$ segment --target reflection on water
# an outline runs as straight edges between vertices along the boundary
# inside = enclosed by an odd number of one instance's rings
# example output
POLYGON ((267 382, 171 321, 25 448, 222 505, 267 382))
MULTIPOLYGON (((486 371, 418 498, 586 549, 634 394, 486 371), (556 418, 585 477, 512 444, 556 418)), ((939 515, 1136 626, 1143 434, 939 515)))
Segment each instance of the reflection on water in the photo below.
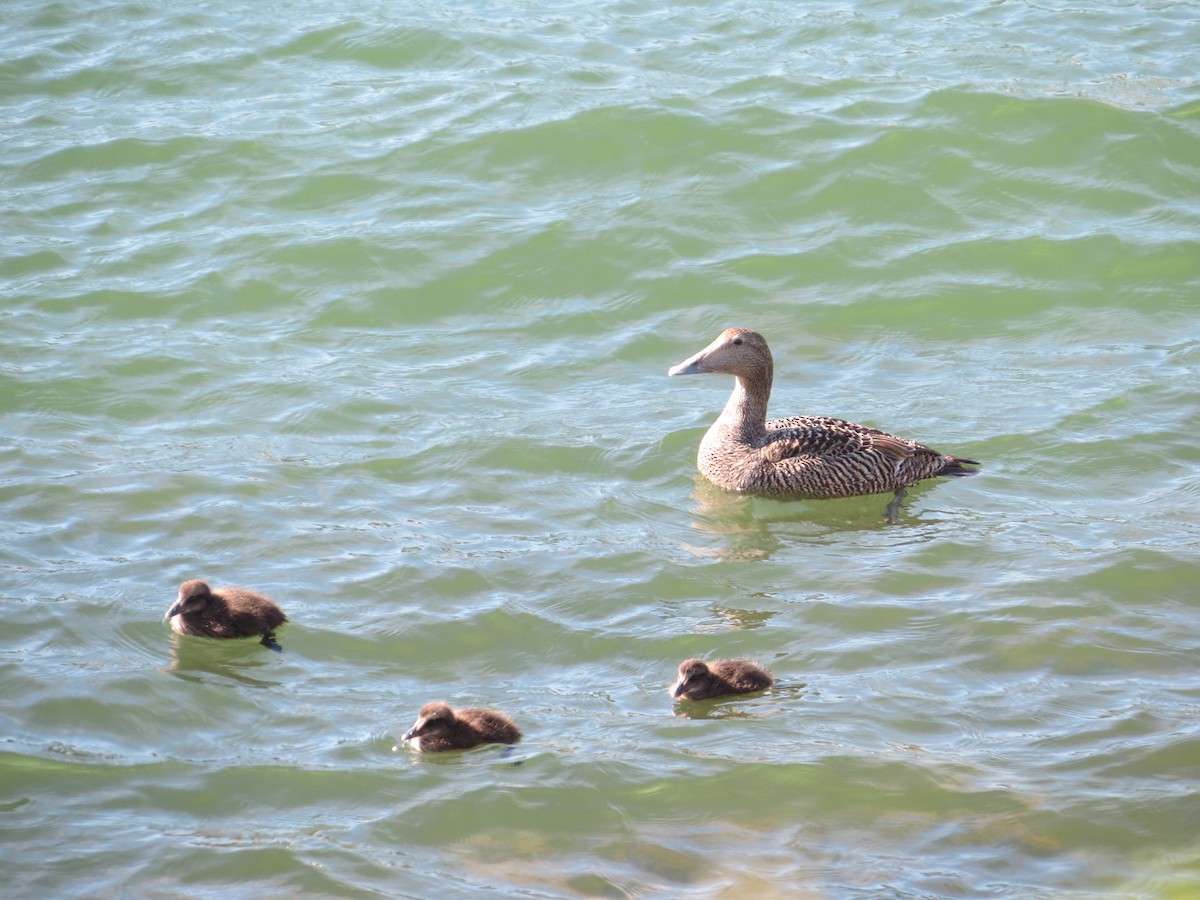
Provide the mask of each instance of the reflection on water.
POLYGON ((718 487, 698 473, 695 477, 694 496, 698 505, 692 509, 691 525, 696 532, 718 539, 718 544, 710 546, 686 544, 681 548, 698 557, 715 557, 730 561, 750 561, 770 558, 782 544, 773 534, 767 522, 754 515, 752 498, 733 494, 718 487))
POLYGON ((695 533, 713 539, 709 544, 682 543, 680 548, 698 558, 714 558, 729 562, 749 562, 769 560, 796 543, 826 544, 846 536, 880 535, 882 539, 898 544, 914 541, 922 542, 942 535, 940 530, 924 531, 936 517, 929 505, 923 514, 915 504, 923 496, 942 487, 949 489, 953 486, 930 480, 909 488, 897 522, 887 523, 883 515, 890 493, 846 498, 805 500, 781 500, 733 494, 715 486, 701 475, 697 474, 693 494, 698 504, 692 508, 690 524, 695 533))
POLYGON ((694 701, 677 700, 673 703, 672 716, 696 720, 719 719, 759 719, 787 712, 795 712, 791 707, 780 705, 786 702, 802 700, 811 693, 806 682, 781 684, 777 682, 766 691, 694 701))
POLYGON ((726 607, 717 605, 712 608, 715 620, 711 625, 704 622, 698 623, 697 630, 703 630, 717 628, 752 629, 762 627, 778 614, 772 611, 761 611, 726 607))
POLYGON ((159 670, 182 679, 199 683, 228 679, 253 687, 275 687, 281 685, 282 681, 255 676, 265 675, 276 662, 273 650, 262 645, 258 639, 232 640, 217 640, 178 634, 172 630, 169 635, 171 660, 159 670))

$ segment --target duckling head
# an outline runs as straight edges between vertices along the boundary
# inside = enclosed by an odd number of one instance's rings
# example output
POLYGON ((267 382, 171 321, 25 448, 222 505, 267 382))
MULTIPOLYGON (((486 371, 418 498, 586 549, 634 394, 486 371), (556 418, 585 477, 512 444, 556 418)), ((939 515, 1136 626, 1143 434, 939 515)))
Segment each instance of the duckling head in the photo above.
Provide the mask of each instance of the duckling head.
POLYGON ((177 598, 168 610, 165 616, 168 620, 177 615, 196 612, 204 609, 211 601, 213 596, 209 586, 204 580, 194 579, 185 582, 180 586, 177 598))
POLYGON ((435 737, 446 733, 450 728, 454 720, 454 714, 452 708, 447 703, 439 701, 427 703, 420 709, 417 719, 411 728, 402 737, 402 741, 409 742, 424 737, 435 737))
POLYGON ((692 658, 681 663, 678 670, 678 678, 671 690, 672 698, 695 699, 704 696, 712 676, 707 664, 703 660, 692 658))

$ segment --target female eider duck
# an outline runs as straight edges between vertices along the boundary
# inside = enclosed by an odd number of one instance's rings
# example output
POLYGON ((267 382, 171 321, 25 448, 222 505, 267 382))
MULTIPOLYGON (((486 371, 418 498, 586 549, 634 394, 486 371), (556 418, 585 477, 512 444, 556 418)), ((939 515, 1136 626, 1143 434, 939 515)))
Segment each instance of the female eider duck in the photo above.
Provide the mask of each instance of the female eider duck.
POLYGON ((704 700, 728 694, 746 693, 768 689, 774 682, 770 673, 752 661, 741 659, 726 659, 707 662, 696 658, 683 661, 679 667, 677 680, 670 690, 672 698, 691 700, 704 700))
POLYGON ((766 413, 773 382, 773 357, 763 336, 747 328, 728 328, 703 350, 668 371, 670 376, 709 373, 732 374, 735 378, 734 389, 723 411, 701 440, 697 459, 699 471, 718 486, 730 491, 786 499, 836 498, 890 491, 896 492, 885 513, 886 520, 893 523, 907 487, 936 476, 965 476, 974 474, 975 460, 940 453, 916 442, 873 428, 830 417, 800 416, 766 421, 766 413))
POLYGON ((164 617, 170 621, 172 629, 179 634, 218 638, 239 638, 260 636, 263 644, 271 649, 282 650, 275 640, 274 630, 289 620, 283 611, 270 599, 256 592, 236 587, 223 587, 213 591, 203 579, 187 580, 180 586, 177 598, 164 617))
POLYGON ((418 717, 411 729, 401 739, 419 752, 436 752, 468 749, 486 743, 516 744, 521 738, 521 732, 509 718, 496 710, 477 708, 465 708, 454 710, 444 701, 427 702, 420 710, 418 717))

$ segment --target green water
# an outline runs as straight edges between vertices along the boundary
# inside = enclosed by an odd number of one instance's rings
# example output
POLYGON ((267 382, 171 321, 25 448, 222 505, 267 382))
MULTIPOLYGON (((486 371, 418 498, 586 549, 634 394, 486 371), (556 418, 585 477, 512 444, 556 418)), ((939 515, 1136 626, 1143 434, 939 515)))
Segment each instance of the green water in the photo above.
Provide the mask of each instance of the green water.
POLYGON ((1199 890, 1200 396, 1200 5, 713 2, 707 4, 615 3, 270 6, 8 3, 0 43, 0 873, 6 897, 272 897, 1191 897, 1199 890), (734 323, 763 331, 777 359, 772 415, 829 414, 870 423, 983 462, 981 474, 914 489, 896 526, 881 522, 886 496, 788 504, 726 496, 695 474, 695 448, 731 388, 726 377, 668 379, 665 372, 734 323), (174 638, 161 619, 180 581, 193 576, 265 590, 288 610, 280 655, 256 645, 174 638), (428 758, 394 747, 424 701, 501 707, 526 733, 520 746, 428 758), (690 655, 752 655, 776 673, 772 691, 741 700, 674 706, 666 692, 679 661, 690 655))

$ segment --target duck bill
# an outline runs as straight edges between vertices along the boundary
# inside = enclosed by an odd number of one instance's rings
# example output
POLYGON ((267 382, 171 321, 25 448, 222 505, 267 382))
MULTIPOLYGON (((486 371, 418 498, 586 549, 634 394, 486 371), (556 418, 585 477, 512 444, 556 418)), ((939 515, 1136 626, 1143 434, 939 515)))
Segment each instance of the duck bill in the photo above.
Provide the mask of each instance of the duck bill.
POLYGON ((707 371, 703 366, 703 361, 706 350, 701 352, 673 367, 668 370, 668 375, 673 376, 697 374, 701 374, 707 371))
POLYGON ((180 613, 182 608, 182 601, 176 600, 167 611, 164 617, 165 620, 169 620, 180 613))
POLYGON ((678 681, 672 688, 670 694, 672 698, 681 698, 685 696, 686 692, 686 687, 684 681, 678 681))
POLYGON ((723 333, 703 349, 684 361, 668 370, 668 376, 700 374, 723 371, 711 365, 708 358, 710 354, 725 346, 725 334, 723 333))

